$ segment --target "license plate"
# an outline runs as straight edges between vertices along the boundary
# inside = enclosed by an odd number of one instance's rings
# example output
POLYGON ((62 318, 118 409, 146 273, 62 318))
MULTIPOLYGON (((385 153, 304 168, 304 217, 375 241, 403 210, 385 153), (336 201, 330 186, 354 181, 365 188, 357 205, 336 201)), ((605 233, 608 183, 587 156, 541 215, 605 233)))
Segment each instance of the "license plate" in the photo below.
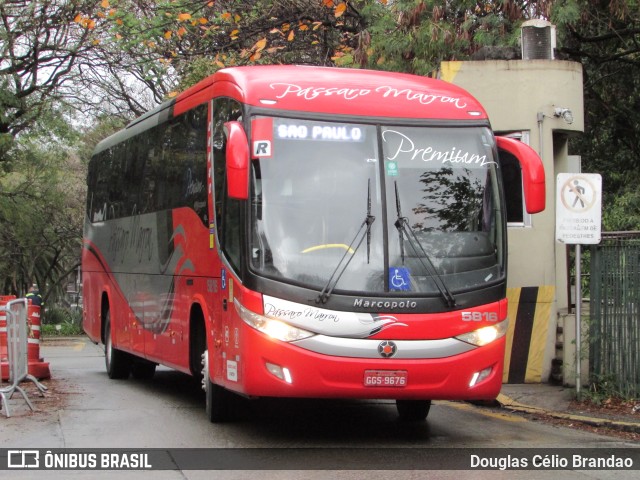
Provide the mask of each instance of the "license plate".
POLYGON ((364 387, 391 387, 402 388, 407 386, 408 378, 408 372, 399 370, 395 371, 385 370, 366 370, 364 373, 364 387))

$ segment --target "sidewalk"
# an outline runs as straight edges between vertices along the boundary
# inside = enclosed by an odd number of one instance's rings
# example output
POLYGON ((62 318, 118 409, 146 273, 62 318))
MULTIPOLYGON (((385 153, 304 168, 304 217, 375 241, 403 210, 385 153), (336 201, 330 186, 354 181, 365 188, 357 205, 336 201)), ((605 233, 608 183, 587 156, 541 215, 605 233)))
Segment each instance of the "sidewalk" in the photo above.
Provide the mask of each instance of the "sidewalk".
POLYGON ((631 432, 640 433, 640 411, 633 413, 631 409, 623 414, 603 408, 599 409, 583 409, 574 403, 575 393, 575 388, 571 387, 556 386, 547 384, 504 384, 497 400, 503 409, 519 412, 544 415, 560 419, 583 423, 590 426, 608 428, 631 432))

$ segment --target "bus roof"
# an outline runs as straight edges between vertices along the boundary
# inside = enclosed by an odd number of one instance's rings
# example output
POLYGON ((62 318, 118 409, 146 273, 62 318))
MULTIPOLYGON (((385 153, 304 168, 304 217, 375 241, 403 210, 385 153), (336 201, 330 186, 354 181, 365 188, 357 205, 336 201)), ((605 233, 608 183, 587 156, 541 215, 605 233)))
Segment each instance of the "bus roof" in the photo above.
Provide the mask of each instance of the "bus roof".
POLYGON ((260 66, 234 67, 222 69, 184 92, 176 98, 176 110, 186 110, 193 101, 193 97, 200 98, 206 97, 205 91, 213 96, 223 95, 235 98, 243 103, 263 108, 332 114, 419 119, 472 120, 487 119, 487 114, 479 102, 463 89, 447 82, 420 76, 393 72, 327 67, 280 65, 264 65, 260 66), (186 108, 180 108, 182 102, 186 108))
POLYGON ((487 114, 479 102, 466 91, 450 83, 421 76, 392 72, 330 67, 283 65, 261 65, 227 68, 222 69, 128 124, 126 128, 105 139, 96 146, 94 154, 185 112, 213 98, 220 97, 231 97, 242 103, 265 109, 285 111, 384 118, 481 121, 488 122, 487 114))

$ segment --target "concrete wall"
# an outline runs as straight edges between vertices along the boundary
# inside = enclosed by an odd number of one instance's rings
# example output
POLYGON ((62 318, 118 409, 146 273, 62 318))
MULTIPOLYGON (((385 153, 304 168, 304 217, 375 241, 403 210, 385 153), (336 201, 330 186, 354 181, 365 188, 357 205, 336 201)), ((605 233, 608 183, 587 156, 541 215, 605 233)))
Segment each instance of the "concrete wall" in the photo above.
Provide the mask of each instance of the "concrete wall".
POLYGON ((551 361, 555 357, 556 327, 558 311, 567 307, 566 246, 555 241, 555 178, 558 173, 579 171, 579 160, 569 155, 568 136, 584 131, 583 85, 582 67, 579 63, 555 60, 491 60, 487 61, 442 62, 440 77, 467 90, 483 104, 489 116, 493 130, 497 132, 524 132, 529 144, 540 154, 545 166, 547 202, 545 211, 532 216, 524 225, 510 226, 508 230, 509 242, 508 268, 511 327, 505 366, 505 381, 512 383, 546 381, 551 370, 551 361), (573 117, 572 124, 556 114, 556 109, 570 109, 573 117))

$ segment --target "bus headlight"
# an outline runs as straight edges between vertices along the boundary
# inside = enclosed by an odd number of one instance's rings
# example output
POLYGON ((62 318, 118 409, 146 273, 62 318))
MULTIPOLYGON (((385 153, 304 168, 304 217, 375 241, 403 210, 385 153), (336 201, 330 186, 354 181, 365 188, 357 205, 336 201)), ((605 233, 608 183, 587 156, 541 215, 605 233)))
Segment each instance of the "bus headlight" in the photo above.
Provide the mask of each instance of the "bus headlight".
POLYGON ((455 338, 464 342, 477 346, 484 346, 500 338, 505 335, 508 327, 508 319, 496 324, 484 327, 474 331, 457 336, 455 338))
POLYGON ((235 298, 234 302, 236 310, 243 321, 253 328, 267 335, 272 338, 286 342, 291 342, 309 337, 315 335, 314 333, 288 324, 280 320, 272 319, 256 313, 246 308, 235 298))

